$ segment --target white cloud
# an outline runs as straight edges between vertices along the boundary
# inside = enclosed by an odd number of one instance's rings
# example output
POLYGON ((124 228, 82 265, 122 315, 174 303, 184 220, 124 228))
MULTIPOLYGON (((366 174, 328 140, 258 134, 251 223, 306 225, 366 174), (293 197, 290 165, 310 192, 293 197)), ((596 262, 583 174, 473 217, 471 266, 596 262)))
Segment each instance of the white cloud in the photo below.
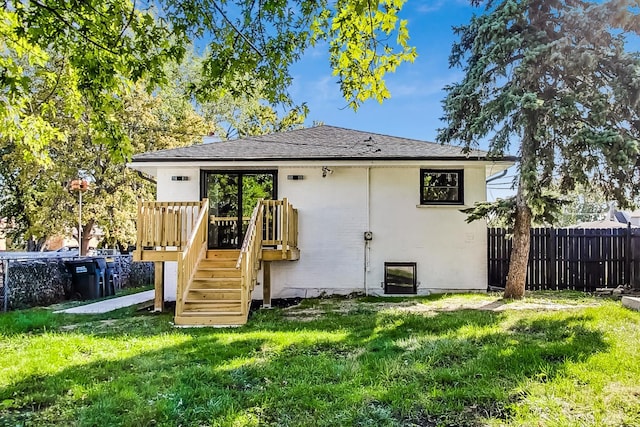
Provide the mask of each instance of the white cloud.
POLYGON ((402 82, 396 84, 394 81, 389 81, 388 85, 392 98, 396 99, 401 98, 409 98, 422 97, 434 95, 441 93, 446 85, 453 83, 462 79, 462 73, 458 72, 451 72, 445 76, 424 80, 417 79, 407 82, 407 79, 403 79, 402 82))
POLYGON ((335 78, 330 75, 321 78, 312 83, 313 90, 312 95, 317 98, 325 100, 335 98, 336 87, 335 86, 335 78))
POLYGON ((457 6, 470 6, 469 0, 451 0, 447 1, 441 0, 428 0, 417 5, 415 10, 419 13, 426 14, 438 11, 442 9, 443 7, 452 5, 457 6))
POLYGON ((325 41, 321 41, 314 46, 308 49, 307 48, 306 54, 313 58, 322 58, 327 57, 328 53, 328 43, 325 41))
POLYGON ((310 104, 321 102, 335 101, 340 99, 339 88, 337 82, 337 78, 328 73, 323 73, 315 74, 313 70, 306 69, 298 70, 293 76, 293 81, 289 91, 293 98, 297 102, 306 102, 310 104))
POLYGON ((442 0, 439 0, 435 1, 428 1, 419 5, 416 9, 417 12, 427 14, 425 13, 430 13, 439 10, 444 6, 445 2, 442 0))

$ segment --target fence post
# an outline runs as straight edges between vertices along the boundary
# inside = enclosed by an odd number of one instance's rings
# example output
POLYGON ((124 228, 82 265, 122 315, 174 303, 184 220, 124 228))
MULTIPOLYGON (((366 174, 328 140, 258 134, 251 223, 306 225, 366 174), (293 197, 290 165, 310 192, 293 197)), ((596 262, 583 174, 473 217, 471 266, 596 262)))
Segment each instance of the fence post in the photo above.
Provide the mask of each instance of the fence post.
POLYGON ((631 277, 631 223, 629 223, 626 229, 625 240, 625 281, 627 286, 632 286, 631 277))
POLYGON ((493 265, 492 260, 492 252, 491 250, 493 246, 492 241, 492 232, 491 234, 492 228, 487 226, 487 250, 486 254, 487 258, 487 292, 491 286, 492 270, 493 265))
POLYGON ((3 260, 3 275, 4 273, 3 282, 3 312, 7 312, 9 304, 9 272, 8 274, 9 266, 9 260, 3 260))
POLYGON ((550 272, 549 283, 547 283, 547 288, 550 284, 556 290, 558 289, 557 282, 556 284, 557 278, 556 274, 557 266, 556 254, 557 248, 557 238, 556 229, 552 227, 547 228, 548 234, 548 240, 547 244, 549 250, 547 254, 548 258, 547 264, 550 272))

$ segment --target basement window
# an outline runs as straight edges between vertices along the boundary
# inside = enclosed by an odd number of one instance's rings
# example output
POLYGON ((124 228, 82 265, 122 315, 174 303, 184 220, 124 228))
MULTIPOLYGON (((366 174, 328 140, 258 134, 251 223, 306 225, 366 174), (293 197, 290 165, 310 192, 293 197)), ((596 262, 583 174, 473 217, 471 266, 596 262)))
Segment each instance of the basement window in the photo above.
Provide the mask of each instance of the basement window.
POLYGON ((463 188, 464 175, 462 170, 421 169, 421 175, 420 182, 421 188, 420 205, 464 205, 463 188))
POLYGON ((416 277, 416 262, 385 262, 384 267, 385 274, 384 279, 384 294, 417 294, 416 277))

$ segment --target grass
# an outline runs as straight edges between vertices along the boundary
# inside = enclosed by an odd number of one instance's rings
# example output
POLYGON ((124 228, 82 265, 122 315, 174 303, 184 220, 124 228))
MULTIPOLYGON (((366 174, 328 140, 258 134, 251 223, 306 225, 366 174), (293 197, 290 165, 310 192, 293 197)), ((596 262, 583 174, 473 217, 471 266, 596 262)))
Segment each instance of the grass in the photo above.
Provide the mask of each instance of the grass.
POLYGON ((140 314, 126 309, 102 316, 56 315, 42 308, 0 315, 0 425, 251 426, 456 426, 497 425, 576 426, 595 425, 640 426, 640 313, 622 308, 619 302, 596 299, 582 294, 536 293, 526 298, 524 307, 509 303, 499 312, 456 307, 488 305, 497 299, 491 295, 445 296, 413 299, 305 300, 298 308, 257 311, 245 327, 233 329, 174 329, 169 315, 140 314), (540 310, 540 304, 563 304, 563 310, 540 310), (421 312, 404 310, 420 306, 421 312))

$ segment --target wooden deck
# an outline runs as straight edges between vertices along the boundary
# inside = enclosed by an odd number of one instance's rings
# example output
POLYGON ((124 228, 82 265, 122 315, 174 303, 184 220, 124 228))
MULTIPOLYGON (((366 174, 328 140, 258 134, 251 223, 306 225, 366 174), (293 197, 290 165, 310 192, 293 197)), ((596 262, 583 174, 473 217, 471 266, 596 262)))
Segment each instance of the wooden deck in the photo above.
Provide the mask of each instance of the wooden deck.
POLYGON ((236 326, 247 322, 252 292, 257 282, 258 271, 263 268, 264 281, 263 285, 265 305, 270 305, 270 263, 276 261, 294 261, 299 259, 300 253, 297 244, 298 225, 297 212, 286 200, 266 200, 258 202, 251 217, 241 250, 207 250, 208 200, 200 202, 143 202, 139 203, 138 238, 137 249, 134 253, 134 261, 152 261, 156 263, 156 309, 161 311, 163 303, 163 264, 167 261, 178 261, 178 267, 175 324, 181 326, 236 326))

